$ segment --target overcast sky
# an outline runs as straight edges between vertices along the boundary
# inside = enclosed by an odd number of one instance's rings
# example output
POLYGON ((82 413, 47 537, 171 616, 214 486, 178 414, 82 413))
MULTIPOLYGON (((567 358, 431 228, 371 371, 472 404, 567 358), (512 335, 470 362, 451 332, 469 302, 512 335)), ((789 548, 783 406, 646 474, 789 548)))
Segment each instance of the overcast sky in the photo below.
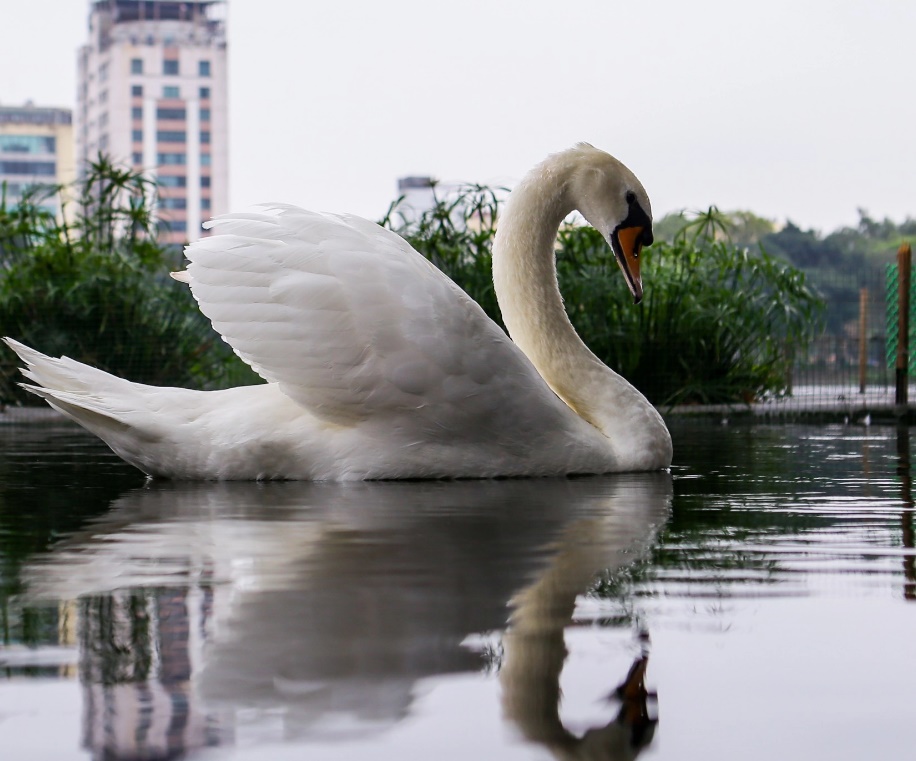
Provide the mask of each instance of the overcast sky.
MULTIPOLYGON (((449 3, 426 0, 229 0, 231 205, 239 208, 267 199, 379 218, 394 195, 397 176, 426 173, 444 181, 479 181, 510 185, 545 155, 584 139, 614 154, 632 168, 650 193, 656 216, 672 210, 716 204, 827 231, 857 221, 857 207, 898 221, 915 215, 916 151, 916 3, 903 0, 779 0, 751 3, 728 0, 559 0, 465 0, 449 3)), ((76 48, 86 38, 88 0, 30 0, 4 3, 0 15, 0 103, 74 106, 76 48)))

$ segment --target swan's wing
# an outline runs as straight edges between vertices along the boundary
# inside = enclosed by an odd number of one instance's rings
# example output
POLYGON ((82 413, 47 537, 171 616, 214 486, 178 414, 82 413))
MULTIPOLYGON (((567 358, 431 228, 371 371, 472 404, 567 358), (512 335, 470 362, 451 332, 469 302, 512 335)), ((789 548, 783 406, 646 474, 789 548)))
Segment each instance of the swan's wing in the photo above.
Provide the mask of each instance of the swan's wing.
POLYGON ((222 234, 200 240, 187 248, 188 271, 179 278, 188 282, 201 309, 234 350, 266 380, 279 383, 283 392, 320 418, 341 425, 408 410, 432 425, 460 425, 461 416, 512 415, 514 406, 554 397, 523 355, 467 295, 397 235, 361 218, 308 212, 294 207, 275 205, 260 213, 226 215, 214 221, 222 234))

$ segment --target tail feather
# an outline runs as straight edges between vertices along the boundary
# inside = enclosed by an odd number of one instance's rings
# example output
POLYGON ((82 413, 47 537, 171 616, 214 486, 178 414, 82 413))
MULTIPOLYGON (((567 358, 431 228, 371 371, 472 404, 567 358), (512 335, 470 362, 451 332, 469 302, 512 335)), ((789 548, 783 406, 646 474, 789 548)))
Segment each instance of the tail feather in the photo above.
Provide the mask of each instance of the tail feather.
POLYGON ((3 338, 4 342, 15 352, 26 365, 21 371, 25 377, 47 390, 68 392, 76 394, 94 395, 115 392, 122 389, 129 382, 66 357, 52 358, 10 338, 3 338))
POLYGON ((275 386, 262 385, 215 391, 150 386, 125 380, 65 357, 49 357, 11 339, 3 339, 24 362, 23 372, 29 381, 21 385, 100 438, 120 457, 149 475, 184 478, 259 478, 275 472, 278 452, 286 459, 285 448, 289 438, 283 434, 262 441, 263 431, 281 428, 304 412, 275 386), (246 458, 253 451, 259 459, 250 467, 246 458))
MULTIPOLYGON (((138 406, 142 406, 143 391, 149 387, 130 382, 66 357, 55 358, 47 356, 13 339, 3 338, 4 342, 15 352, 26 365, 20 372, 33 383, 20 383, 21 387, 47 401, 50 405, 109 442, 110 435, 123 433, 125 429, 135 425, 138 406)), ((145 431, 147 437, 156 437, 156 432, 145 431)))
POLYGON ((131 428, 127 423, 108 413, 99 411, 86 404, 86 400, 76 395, 57 391, 53 391, 40 387, 22 383, 20 386, 42 398, 54 409, 68 417, 109 443, 109 437, 116 432, 122 433, 127 431, 131 428))

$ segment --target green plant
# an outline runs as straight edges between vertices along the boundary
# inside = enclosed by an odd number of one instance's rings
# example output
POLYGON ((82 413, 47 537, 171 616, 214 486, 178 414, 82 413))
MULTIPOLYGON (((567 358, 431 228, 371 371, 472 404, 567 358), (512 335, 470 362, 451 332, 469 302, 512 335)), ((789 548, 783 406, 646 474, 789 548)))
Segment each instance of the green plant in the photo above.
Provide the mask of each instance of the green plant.
POLYGON ((761 251, 754 252, 719 241, 699 246, 683 238, 672 244, 660 243, 643 252, 644 301, 635 307, 600 234, 588 227, 561 231, 558 269, 570 319, 593 351, 642 390, 654 404, 748 401, 769 394, 785 394, 794 351, 812 337, 817 328, 821 300, 805 284, 804 275, 761 251))
MULTIPOLYGON (((659 243, 644 252, 641 263, 646 292, 641 306, 634 306, 611 250, 597 230, 572 223, 561 228, 557 244, 557 271, 568 314, 582 338, 601 359, 637 386, 656 404, 732 402, 786 393, 793 353, 816 333, 822 302, 806 284, 804 274, 760 250, 756 253, 728 242, 729 229, 714 206, 693 220, 685 217, 686 224, 672 243, 659 243)), ((445 198, 434 194, 435 205, 415 222, 395 228, 461 286, 496 322, 501 322, 492 286, 490 250, 499 206, 499 193, 479 186, 468 186, 445 198)), ((396 201, 383 223, 391 227, 399 205, 396 201)))
POLYGON ((505 189, 473 184, 464 185, 449 193, 441 194, 435 184, 432 188, 433 206, 415 218, 402 209, 403 197, 396 199, 390 206, 380 224, 397 232, 408 240, 411 245, 450 277, 480 304, 491 318, 502 325, 499 309, 493 287, 491 246, 495 231, 501 196, 505 193, 505 189))
MULTIPOLYGON (((150 384, 218 387, 241 378, 254 380, 201 315, 187 288, 176 285, 167 274, 179 266, 180 252, 157 243, 153 205, 156 187, 140 173, 118 167, 101 155, 73 187, 33 188, 13 205, 0 197, 0 334, 11 336, 53 355, 63 354, 126 378, 150 384), (42 202, 59 193, 64 209, 60 219, 46 210, 42 202), (72 222, 67 221, 71 194, 78 206, 72 222)), ((0 399, 31 401, 16 385, 18 374, 12 361, 0 365, 0 399)))

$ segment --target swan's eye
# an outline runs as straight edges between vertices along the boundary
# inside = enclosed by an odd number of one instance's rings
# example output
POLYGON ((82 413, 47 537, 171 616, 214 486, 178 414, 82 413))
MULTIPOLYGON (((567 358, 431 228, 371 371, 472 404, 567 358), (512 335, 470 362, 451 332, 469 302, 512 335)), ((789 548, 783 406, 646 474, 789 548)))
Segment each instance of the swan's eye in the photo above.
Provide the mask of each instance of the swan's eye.
POLYGON ((628 205, 631 205, 636 202, 636 195, 634 191, 630 190, 625 194, 625 199, 628 205))

